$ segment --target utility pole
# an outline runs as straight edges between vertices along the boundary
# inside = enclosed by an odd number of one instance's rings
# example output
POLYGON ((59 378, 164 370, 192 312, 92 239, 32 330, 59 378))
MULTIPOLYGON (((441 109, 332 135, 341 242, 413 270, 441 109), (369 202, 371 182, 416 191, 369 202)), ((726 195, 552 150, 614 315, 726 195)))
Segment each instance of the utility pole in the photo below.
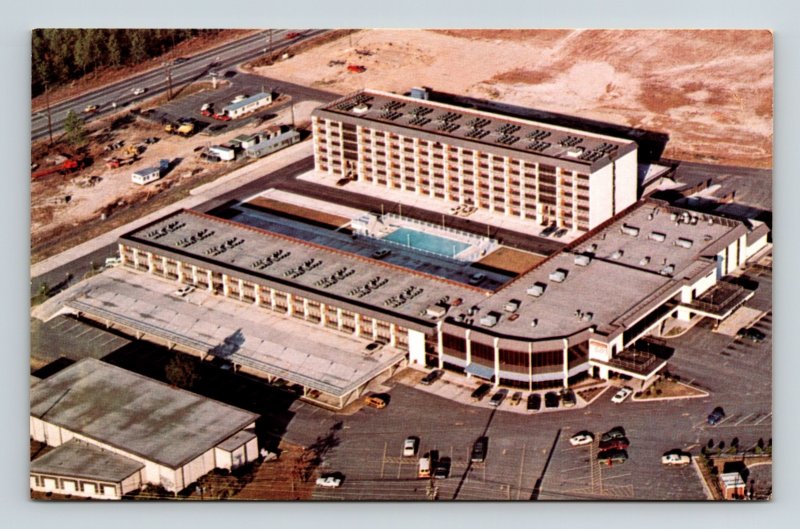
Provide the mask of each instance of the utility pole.
POLYGON ((47 117, 49 137, 49 143, 52 147, 53 141, 52 125, 51 116, 51 111, 49 101, 49 85, 45 83, 45 93, 46 103, 47 117))
POLYGON ((273 44, 272 35, 273 31, 274 30, 270 29, 268 31, 269 35, 268 56, 268 62, 271 63, 272 61, 272 48, 273 44))
POLYGON ((295 128, 295 118, 293 102, 292 102, 290 106, 291 112, 292 128, 295 128))

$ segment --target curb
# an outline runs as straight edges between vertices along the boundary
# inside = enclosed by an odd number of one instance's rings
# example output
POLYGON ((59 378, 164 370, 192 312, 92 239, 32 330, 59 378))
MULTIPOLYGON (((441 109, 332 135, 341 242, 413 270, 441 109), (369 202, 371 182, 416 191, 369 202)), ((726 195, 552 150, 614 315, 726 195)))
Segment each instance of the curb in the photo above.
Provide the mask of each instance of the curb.
POLYGON ((681 400, 697 398, 704 398, 710 396, 710 393, 706 391, 682 382, 675 382, 693 390, 702 393, 698 395, 681 396, 669 397, 659 397, 645 398, 632 396, 630 401, 637 402, 653 402, 662 401, 681 400))

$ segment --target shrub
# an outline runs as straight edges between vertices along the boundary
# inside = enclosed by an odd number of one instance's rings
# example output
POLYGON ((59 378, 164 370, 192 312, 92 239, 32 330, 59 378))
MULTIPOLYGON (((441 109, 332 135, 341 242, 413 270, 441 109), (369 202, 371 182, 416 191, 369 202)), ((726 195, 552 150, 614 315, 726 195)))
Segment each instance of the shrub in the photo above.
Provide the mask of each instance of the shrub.
POLYGON ((656 391, 656 395, 660 395, 662 394, 662 390, 659 388, 657 388, 656 391))

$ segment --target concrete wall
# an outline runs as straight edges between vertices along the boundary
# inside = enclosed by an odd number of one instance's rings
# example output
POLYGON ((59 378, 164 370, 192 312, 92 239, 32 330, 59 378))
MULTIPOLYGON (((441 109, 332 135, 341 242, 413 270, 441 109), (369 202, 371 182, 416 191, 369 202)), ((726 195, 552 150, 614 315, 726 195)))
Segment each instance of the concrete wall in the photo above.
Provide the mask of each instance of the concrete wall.
POLYGON ((624 155, 615 161, 615 175, 616 179, 615 192, 615 208, 614 215, 636 202, 638 193, 638 150, 633 151, 624 155))
POLYGON ((612 216, 613 216, 612 203, 612 189, 613 167, 609 164, 590 175, 589 192, 589 228, 592 229, 612 216))
POLYGON ((408 340, 409 360, 410 364, 417 364, 425 366, 425 334, 421 332, 410 329, 408 331, 408 340))

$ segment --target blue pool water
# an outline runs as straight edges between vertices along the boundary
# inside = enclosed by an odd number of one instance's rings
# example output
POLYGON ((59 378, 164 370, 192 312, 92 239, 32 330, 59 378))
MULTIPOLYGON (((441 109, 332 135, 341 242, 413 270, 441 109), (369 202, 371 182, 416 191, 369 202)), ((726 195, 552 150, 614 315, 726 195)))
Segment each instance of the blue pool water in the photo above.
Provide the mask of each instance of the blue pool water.
POLYGON ((452 258, 470 246, 469 244, 438 236, 406 228, 399 228, 382 239, 416 249, 452 258))

